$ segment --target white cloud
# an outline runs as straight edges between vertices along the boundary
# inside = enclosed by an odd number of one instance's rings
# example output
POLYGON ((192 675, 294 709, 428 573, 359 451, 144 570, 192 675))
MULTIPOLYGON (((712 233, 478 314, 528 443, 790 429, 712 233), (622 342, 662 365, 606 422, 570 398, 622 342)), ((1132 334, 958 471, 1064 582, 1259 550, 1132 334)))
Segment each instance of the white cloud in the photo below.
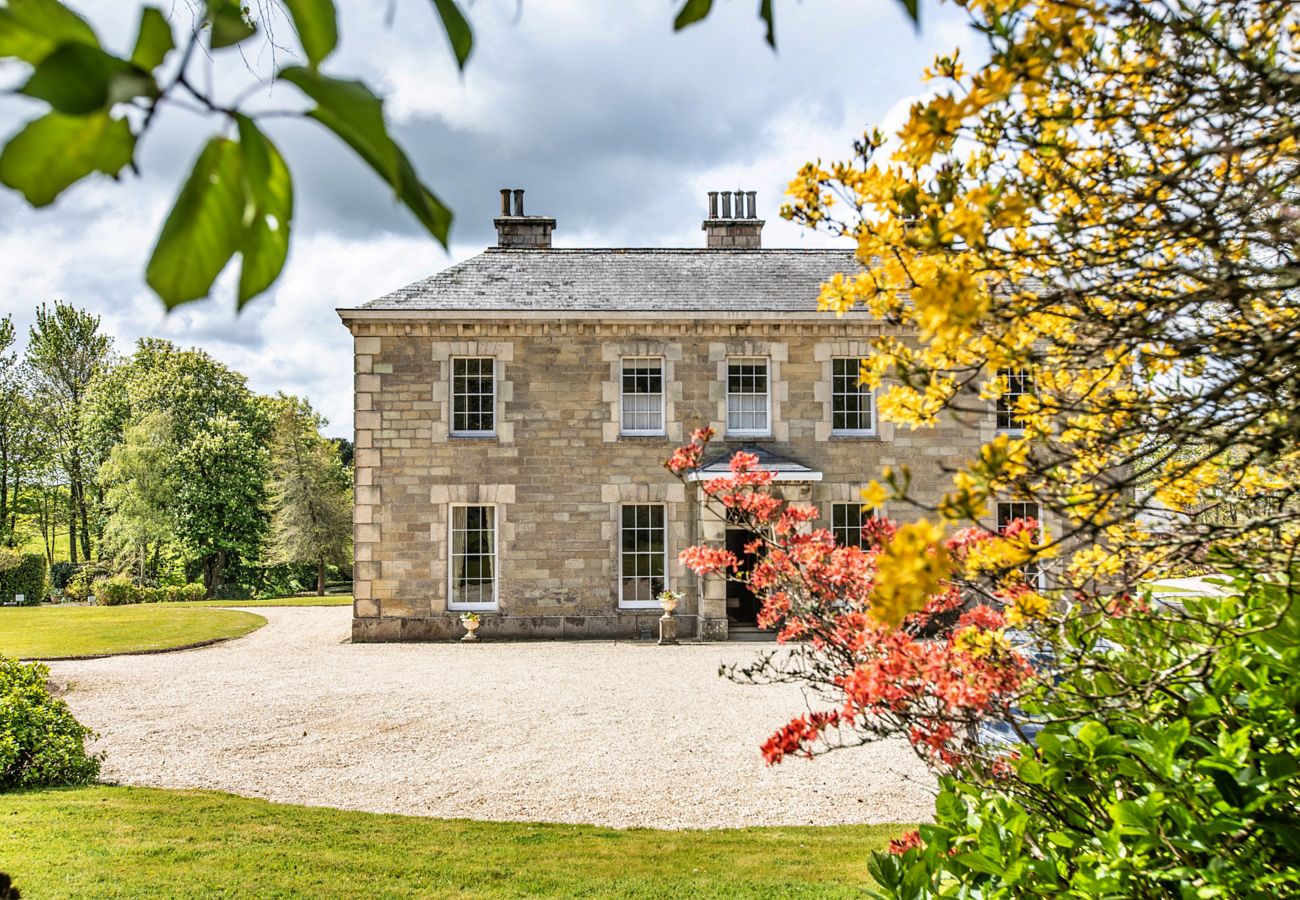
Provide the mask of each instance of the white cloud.
MULTIPOLYGON (((211 298, 166 314, 142 281, 146 260, 179 182, 202 142, 220 123, 179 112, 166 113, 143 145, 143 176, 79 184, 49 210, 30 211, 15 194, 0 194, 0 312, 12 312, 24 331, 38 303, 61 299, 97 313, 124 352, 143 334, 201 347, 246 374, 255 390, 303 393, 332 420, 332 434, 351 430, 351 349, 334 307, 354 306, 479 251, 490 238, 497 187, 528 187, 531 211, 558 215, 557 243, 566 246, 700 246, 706 190, 741 188, 758 191, 768 246, 824 244, 776 216, 786 185, 805 160, 845 158, 866 126, 893 123, 922 88, 918 74, 936 53, 976 44, 957 11, 926 5, 918 33, 893 0, 781 4, 777 7, 779 54, 766 48, 753 2, 716 4, 710 19, 677 35, 670 28, 678 0, 479 2, 465 6, 476 29, 476 50, 464 74, 456 69, 430 3, 398 2, 392 25, 385 23, 384 4, 340 4, 343 41, 327 71, 367 79, 382 91, 416 165, 457 209, 456 243, 448 254, 423 235, 373 176, 314 125, 279 123, 271 132, 294 166, 298 204, 293 252, 278 286, 236 316, 228 271, 211 298)), ((130 48, 139 6, 114 0, 74 0, 119 51, 130 48)), ((236 54, 217 53, 216 75, 225 97, 269 72, 270 59, 254 54, 252 74, 236 54)), ((0 97, 0 134, 11 134, 40 107, 20 98, 0 97)), ((279 87, 256 101, 281 107, 299 102, 291 88, 279 87)), ((189 0, 174 5, 177 27, 190 16, 189 0)))

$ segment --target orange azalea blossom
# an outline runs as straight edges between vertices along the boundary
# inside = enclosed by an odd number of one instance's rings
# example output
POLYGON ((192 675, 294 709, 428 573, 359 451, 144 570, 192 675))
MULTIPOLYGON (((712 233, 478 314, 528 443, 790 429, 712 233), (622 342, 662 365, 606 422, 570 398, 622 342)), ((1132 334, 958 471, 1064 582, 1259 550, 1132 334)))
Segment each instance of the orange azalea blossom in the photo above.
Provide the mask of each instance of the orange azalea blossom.
MULTIPOLYGON (((792 719, 761 746, 765 760, 774 765, 790 754, 811 755, 828 740, 828 731, 865 740, 892 734, 906 736, 918 753, 940 767, 954 767, 971 751, 975 726, 987 718, 1003 718, 1034 674, 1031 666, 1010 644, 1004 632, 1009 622, 995 605, 1007 604, 1029 589, 1007 582, 1005 572, 976 595, 970 582, 956 580, 968 556, 996 557, 997 541, 1021 540, 1038 529, 1029 519, 1013 523, 1004 535, 973 526, 946 537, 939 548, 953 563, 954 578, 943 582, 899 626, 881 622, 871 615, 878 563, 899 530, 892 521, 878 517, 864 522, 861 546, 839 544, 831 530, 815 527, 820 513, 808 505, 792 506, 771 494, 772 473, 759 470, 756 456, 738 452, 731 458, 730 475, 704 483, 705 502, 717 502, 731 520, 751 528, 757 536, 746 549, 756 557, 748 573, 737 576, 741 560, 721 547, 696 546, 680 553, 681 563, 698 574, 742 578, 762 603, 756 620, 761 628, 773 630, 801 661, 801 678, 814 678, 831 707, 792 719)), ((700 452, 682 448, 698 460, 700 452)))

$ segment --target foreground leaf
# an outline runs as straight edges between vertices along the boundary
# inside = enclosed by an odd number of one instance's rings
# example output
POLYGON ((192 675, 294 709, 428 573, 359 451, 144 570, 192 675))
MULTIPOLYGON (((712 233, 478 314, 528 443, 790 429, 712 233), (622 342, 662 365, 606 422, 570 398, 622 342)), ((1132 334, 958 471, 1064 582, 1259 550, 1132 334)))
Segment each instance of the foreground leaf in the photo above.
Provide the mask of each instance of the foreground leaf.
POLYGON ((473 45, 472 29, 454 0, 432 0, 438 13, 449 41, 456 56, 459 68, 463 69, 472 51, 473 45))
POLYGON ((13 57, 36 66, 57 47, 69 43, 79 43, 98 48, 99 42, 94 32, 87 22, 56 0, 8 0, 7 4, 0 8, 0 57, 13 57))
POLYGON ((31 122, 9 141, 0 155, 0 182, 21 192, 29 203, 36 207, 47 206, 70 185, 96 171, 113 176, 131 162, 135 141, 126 120, 111 118, 107 112, 86 116, 70 116, 52 112, 31 122))
POLYGON ((283 268, 287 256, 293 207, 292 182, 288 168, 278 151, 248 117, 240 116, 238 121, 242 159, 241 169, 245 200, 243 231, 239 246, 242 262, 238 293, 239 308, 265 290, 277 279, 283 268))
POLYGON ((256 33, 256 28, 247 20, 240 4, 226 0, 220 0, 209 5, 210 12, 211 32, 210 42, 212 49, 219 49, 237 44, 256 33))
POLYGON ((674 20, 674 30, 679 30, 703 20, 710 13, 713 0, 687 0, 674 20))
POLYGON ((411 163, 399 146, 389 136, 383 116, 382 102, 361 82, 334 79, 303 67, 292 67, 282 71, 279 77, 297 86, 318 104, 309 115, 327 127, 345 142, 393 188, 396 196, 440 243, 446 247, 452 214, 419 180, 411 163))
POLYGON ((161 65, 167 55, 175 46, 171 28, 162 13, 154 7, 146 7, 142 13, 135 46, 132 53, 131 62, 144 71, 151 71, 161 65))
POLYGON ((300 42, 312 68, 318 67, 335 49, 338 39, 336 10, 333 0, 285 0, 285 4, 288 9, 299 37, 300 42))
POLYGON ((137 96, 156 93, 156 86, 149 74, 99 48, 79 43, 68 43, 59 47, 42 60, 20 92, 28 96, 45 101, 57 111, 71 115, 85 115, 137 96))
POLYGON ((241 152, 238 143, 224 138, 212 138, 200 155, 163 227, 146 271, 146 280, 169 309, 184 302, 206 296, 216 278, 239 248, 245 204, 241 172, 241 152))

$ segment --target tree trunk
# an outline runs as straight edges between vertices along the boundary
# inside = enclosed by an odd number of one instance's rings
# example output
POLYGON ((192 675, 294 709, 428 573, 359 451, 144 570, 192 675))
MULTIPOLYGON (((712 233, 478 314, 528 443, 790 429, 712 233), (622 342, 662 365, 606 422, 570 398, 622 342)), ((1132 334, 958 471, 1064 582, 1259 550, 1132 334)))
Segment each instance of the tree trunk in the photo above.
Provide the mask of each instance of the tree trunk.
POLYGON ((324 558, 319 558, 317 564, 317 596, 324 596, 325 592, 325 581, 326 567, 324 558))
POLYGON ((207 599, 214 599, 216 590, 220 587, 226 558, 226 550, 220 550, 213 556, 204 559, 204 574, 207 599))
POLYGON ((92 551, 91 547, 85 484, 83 483, 79 486, 78 495, 78 507, 80 518, 82 556, 89 562, 92 558, 92 551))
POLYGON ((68 499, 69 503, 68 512, 69 536, 69 555, 71 563, 78 563, 78 558, 77 541, 76 534, 77 528, 75 503, 70 489, 68 499))

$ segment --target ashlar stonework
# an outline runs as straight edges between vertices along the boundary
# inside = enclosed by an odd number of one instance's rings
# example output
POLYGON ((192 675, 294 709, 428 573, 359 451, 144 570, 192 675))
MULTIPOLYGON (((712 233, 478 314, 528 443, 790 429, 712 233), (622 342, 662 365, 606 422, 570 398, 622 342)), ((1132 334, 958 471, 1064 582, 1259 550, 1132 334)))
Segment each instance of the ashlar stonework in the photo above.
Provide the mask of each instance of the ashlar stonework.
MULTIPOLYGON (((909 466, 917 495, 936 499, 950 482, 950 472, 995 434, 995 415, 922 431, 896 430, 869 410, 870 427, 848 436, 835 426, 834 360, 867 358, 871 339, 882 334, 910 337, 864 315, 833 316, 815 310, 820 281, 858 265, 843 252, 734 249, 737 234, 758 233, 751 194, 746 216, 727 229, 712 215, 705 226, 720 244, 696 251, 550 249, 551 219, 534 232, 517 215, 498 225, 507 243, 410 287, 340 315, 355 338, 355 641, 456 640, 464 633, 453 598, 476 589, 482 638, 657 638, 660 610, 633 576, 649 565, 652 588, 680 591, 679 636, 716 640, 752 620, 752 610, 720 580, 696 578, 677 562, 678 552, 697 541, 727 542, 729 525, 704 505, 697 485, 683 485, 662 464, 695 427, 710 425, 719 435, 714 453, 725 455, 744 445, 791 463, 776 485, 790 501, 817 505, 828 528, 833 504, 857 504, 861 484, 884 466, 909 466), (625 427, 626 371, 649 360, 651 396, 642 402, 656 435, 625 427), (478 426, 491 421, 490 433, 459 434, 457 414, 471 408, 478 426), (518 247, 518 234, 544 232, 547 246, 518 247), (736 434, 737 416, 761 423, 767 427, 736 434), (643 595, 630 603, 631 584, 643 595)), ((910 509, 888 511, 906 521, 910 509)))

